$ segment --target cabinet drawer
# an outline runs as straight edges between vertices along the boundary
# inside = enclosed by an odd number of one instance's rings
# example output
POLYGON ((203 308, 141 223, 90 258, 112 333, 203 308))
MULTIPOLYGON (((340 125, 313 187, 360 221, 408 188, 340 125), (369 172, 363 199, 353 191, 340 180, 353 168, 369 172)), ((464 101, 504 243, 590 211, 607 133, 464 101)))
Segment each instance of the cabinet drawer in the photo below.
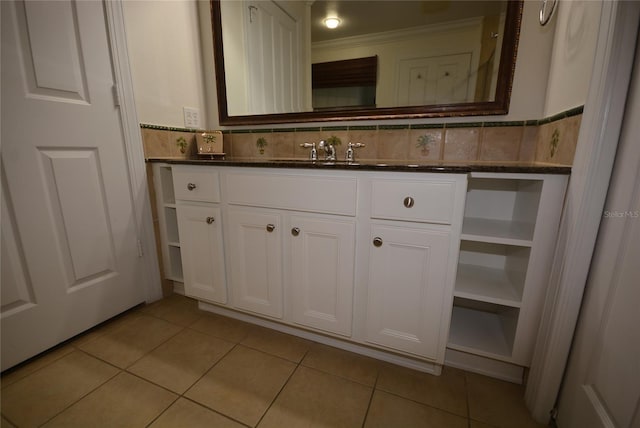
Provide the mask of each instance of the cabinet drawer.
POLYGON ((197 201, 206 202, 220 202, 220 196, 218 172, 207 167, 193 166, 180 166, 173 168, 173 180, 175 196, 177 200, 197 201))
POLYGON ((356 212, 356 196, 357 182, 355 177, 310 176, 279 174, 227 173, 225 177, 226 183, 225 187, 227 200, 232 204, 256 206, 312 212, 348 215, 354 216, 356 212))
POLYGON ((452 224, 455 204, 456 184, 455 180, 372 180, 372 218, 386 219, 447 224, 452 224))

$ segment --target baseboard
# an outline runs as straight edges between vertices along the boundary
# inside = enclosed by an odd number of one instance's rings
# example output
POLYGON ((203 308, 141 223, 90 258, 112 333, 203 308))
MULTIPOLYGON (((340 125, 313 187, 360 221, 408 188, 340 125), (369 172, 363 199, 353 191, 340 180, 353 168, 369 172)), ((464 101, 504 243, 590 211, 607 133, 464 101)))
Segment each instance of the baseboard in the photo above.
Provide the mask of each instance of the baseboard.
POLYGON ((488 376, 499 379, 518 384, 523 384, 525 367, 520 366, 459 351, 447 348, 445 355, 445 366, 448 366, 488 376))

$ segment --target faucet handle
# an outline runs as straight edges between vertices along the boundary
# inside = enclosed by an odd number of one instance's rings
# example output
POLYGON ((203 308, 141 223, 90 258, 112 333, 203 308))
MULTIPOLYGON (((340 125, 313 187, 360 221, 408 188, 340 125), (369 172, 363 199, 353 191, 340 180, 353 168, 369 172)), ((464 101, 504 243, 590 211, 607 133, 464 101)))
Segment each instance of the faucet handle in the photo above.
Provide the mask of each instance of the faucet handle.
POLYGON ((311 148, 309 157, 311 161, 316 161, 317 159, 317 153, 316 144, 314 143, 310 143, 307 142, 300 144, 301 149, 302 148, 311 148))
POLYGON ((349 162, 354 162, 355 160, 355 154, 354 149, 358 148, 365 147, 365 144, 361 143, 355 143, 349 142, 347 147, 346 154, 346 161, 349 162))

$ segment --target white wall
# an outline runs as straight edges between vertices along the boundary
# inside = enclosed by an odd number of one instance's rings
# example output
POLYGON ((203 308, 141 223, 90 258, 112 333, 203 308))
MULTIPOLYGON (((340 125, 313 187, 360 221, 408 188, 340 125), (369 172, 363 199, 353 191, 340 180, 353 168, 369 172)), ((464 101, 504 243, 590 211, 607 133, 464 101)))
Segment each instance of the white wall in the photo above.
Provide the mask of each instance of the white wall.
MULTIPOLYGON (((206 118, 206 128, 215 129, 219 127, 213 68, 213 54, 208 1, 182 0, 160 1, 150 1, 126 0, 124 5, 138 113, 141 122, 169 126, 183 126, 182 106, 200 107, 202 116, 206 118)), ((572 62, 572 72, 566 71, 556 61, 551 78, 555 89, 547 90, 556 21, 567 13, 562 13, 563 2, 560 2, 560 12, 545 28, 538 24, 539 1, 525 1, 509 115, 471 118, 401 120, 384 122, 397 123, 495 120, 499 121, 537 119, 548 116, 547 112, 554 112, 584 104, 587 83, 577 84, 576 74, 580 74, 580 80, 589 81, 578 62, 572 62), (544 108, 548 91, 555 107, 544 108), (572 89, 569 94, 563 88, 568 80, 572 89)), ((584 47, 596 44, 587 40, 584 47)))
POLYGON ((545 103, 544 116, 550 116, 577 106, 584 105, 590 81, 594 58, 602 4, 596 1, 588 0, 566 0, 559 3, 557 14, 553 19, 557 21, 545 103))
POLYGON ((138 117, 141 123, 178 127, 184 127, 183 106, 200 109, 201 118, 207 118, 202 58, 200 43, 197 2, 193 0, 175 0, 157 1, 127 0, 123 2, 127 37, 138 117))

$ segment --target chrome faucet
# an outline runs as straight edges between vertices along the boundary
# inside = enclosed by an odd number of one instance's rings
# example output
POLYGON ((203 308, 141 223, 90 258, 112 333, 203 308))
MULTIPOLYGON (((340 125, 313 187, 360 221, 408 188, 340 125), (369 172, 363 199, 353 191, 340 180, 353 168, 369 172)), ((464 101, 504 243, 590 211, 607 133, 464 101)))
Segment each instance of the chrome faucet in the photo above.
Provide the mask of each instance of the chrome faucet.
POLYGON ((321 140, 318 145, 318 149, 324 150, 325 154, 325 160, 330 161, 335 161, 336 159, 336 150, 332 143, 328 143, 324 140, 321 140))
POLYGON ((345 157, 346 162, 350 163, 355 161, 355 154, 354 149, 362 147, 365 147, 365 144, 361 143, 355 143, 348 142, 348 147, 346 151, 346 159, 345 157))
POLYGON ((305 142, 307 143, 300 144, 300 147, 305 148, 311 148, 310 153, 309 159, 312 161, 316 161, 317 159, 317 151, 315 143, 311 143, 305 142))

